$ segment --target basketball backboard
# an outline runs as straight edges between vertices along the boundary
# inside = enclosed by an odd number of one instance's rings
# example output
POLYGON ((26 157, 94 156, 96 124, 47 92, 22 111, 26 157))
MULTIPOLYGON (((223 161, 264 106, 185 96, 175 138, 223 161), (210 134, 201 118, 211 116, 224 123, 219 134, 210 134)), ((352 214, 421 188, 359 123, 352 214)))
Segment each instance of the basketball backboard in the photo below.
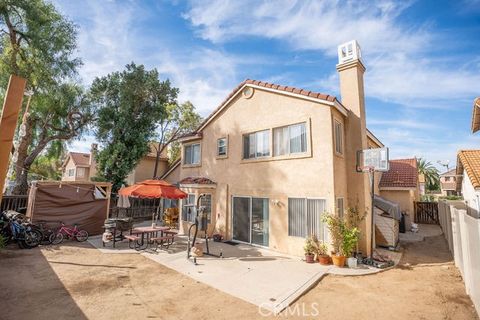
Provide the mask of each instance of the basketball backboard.
POLYGON ((367 170, 373 169, 375 171, 385 172, 389 170, 389 149, 385 147, 386 148, 378 148, 362 150, 357 152, 357 172, 363 172, 367 170))

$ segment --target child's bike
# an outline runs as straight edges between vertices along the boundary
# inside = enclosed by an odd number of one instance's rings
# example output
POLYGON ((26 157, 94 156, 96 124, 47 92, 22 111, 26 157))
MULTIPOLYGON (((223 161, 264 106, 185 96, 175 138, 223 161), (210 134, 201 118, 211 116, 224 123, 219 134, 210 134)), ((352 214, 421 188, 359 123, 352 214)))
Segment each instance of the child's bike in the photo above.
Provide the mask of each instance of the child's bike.
POLYGON ((61 223, 61 227, 55 232, 52 233, 49 238, 50 243, 54 244, 58 244, 62 243, 65 237, 69 238, 73 238, 80 242, 86 241, 87 240, 89 235, 87 231, 78 229, 78 226, 76 225, 75 224, 73 228, 67 226, 63 223, 61 223))

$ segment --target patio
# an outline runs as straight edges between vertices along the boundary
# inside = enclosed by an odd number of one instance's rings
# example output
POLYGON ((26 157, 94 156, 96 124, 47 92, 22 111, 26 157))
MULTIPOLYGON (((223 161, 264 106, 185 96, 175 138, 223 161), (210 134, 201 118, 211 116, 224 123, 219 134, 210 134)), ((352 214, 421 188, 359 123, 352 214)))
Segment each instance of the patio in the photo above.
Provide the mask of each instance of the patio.
MULTIPOLYGON (((211 253, 218 254, 222 253, 223 258, 208 256, 197 258, 198 265, 194 265, 193 259, 186 260, 187 239, 185 236, 178 236, 175 243, 166 250, 152 251, 154 250, 137 251, 128 248, 128 242, 117 243, 116 248, 102 246, 101 237, 92 237, 89 242, 103 253, 139 253, 147 258, 205 284, 260 307, 275 313, 279 313, 312 287, 327 274, 354 276, 372 274, 383 270, 364 266, 354 269, 336 267, 332 265, 323 266, 318 263, 310 264, 305 263, 301 258, 282 254, 262 248, 241 244, 233 245, 224 243, 209 241, 211 253)), ((377 249, 379 253, 390 256, 397 265, 401 257, 401 253, 377 249)))

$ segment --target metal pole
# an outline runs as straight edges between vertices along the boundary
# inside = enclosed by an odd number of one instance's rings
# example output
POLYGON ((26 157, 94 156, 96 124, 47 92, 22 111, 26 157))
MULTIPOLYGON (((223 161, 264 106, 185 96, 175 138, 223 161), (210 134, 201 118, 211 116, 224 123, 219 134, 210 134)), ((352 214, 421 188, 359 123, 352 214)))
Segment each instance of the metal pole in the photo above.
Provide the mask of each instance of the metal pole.
POLYGON ((374 240, 375 229, 374 218, 374 184, 375 186, 374 179, 374 173, 375 173, 374 169, 370 169, 369 172, 371 188, 371 242, 370 247, 371 251, 370 254, 370 259, 373 260, 374 240))

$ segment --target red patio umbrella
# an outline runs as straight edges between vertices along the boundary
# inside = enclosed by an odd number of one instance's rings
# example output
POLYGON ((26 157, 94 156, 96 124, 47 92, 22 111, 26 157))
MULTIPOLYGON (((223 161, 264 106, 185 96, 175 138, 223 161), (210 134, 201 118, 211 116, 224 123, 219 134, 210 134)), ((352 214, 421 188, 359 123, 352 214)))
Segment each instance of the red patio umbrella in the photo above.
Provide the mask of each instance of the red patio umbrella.
MULTIPOLYGON (((163 180, 146 180, 127 187, 121 188, 119 191, 119 195, 124 196, 132 196, 142 198, 156 198, 179 199, 187 198, 187 194, 173 185, 163 180)), ((154 221, 154 213, 152 216, 152 226, 154 221)), ((158 213, 161 203, 161 201, 157 209, 157 213, 158 213)))
POLYGON ((128 187, 122 188, 118 191, 120 195, 128 196, 132 196, 142 198, 156 198, 179 199, 187 198, 187 194, 173 185, 163 180, 146 180, 128 187))

